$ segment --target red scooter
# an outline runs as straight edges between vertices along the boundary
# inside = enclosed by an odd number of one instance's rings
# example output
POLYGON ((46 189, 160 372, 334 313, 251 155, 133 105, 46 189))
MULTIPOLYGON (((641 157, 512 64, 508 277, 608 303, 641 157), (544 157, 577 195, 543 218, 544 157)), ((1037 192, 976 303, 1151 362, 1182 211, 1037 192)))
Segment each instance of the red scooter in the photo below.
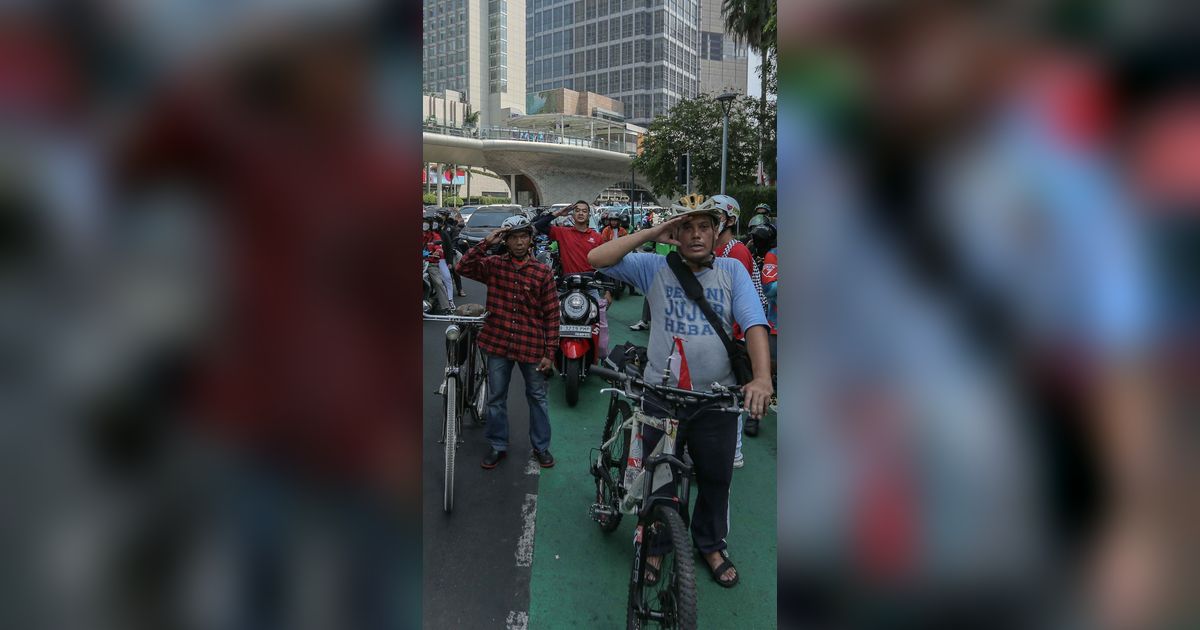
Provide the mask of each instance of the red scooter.
POLYGON ((558 367, 566 382, 566 399, 569 406, 574 406, 578 401, 580 384, 587 376, 590 366, 598 362, 597 349, 599 345, 599 304, 589 291, 594 288, 601 292, 614 288, 609 283, 598 280, 591 274, 572 274, 564 277, 560 286, 560 347, 558 367))

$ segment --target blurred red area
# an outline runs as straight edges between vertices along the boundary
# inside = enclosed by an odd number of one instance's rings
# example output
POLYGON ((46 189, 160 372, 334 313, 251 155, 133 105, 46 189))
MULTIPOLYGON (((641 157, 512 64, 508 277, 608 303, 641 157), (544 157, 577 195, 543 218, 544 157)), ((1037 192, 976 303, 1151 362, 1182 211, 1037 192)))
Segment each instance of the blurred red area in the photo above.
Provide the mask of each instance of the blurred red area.
POLYGON ((1197 621, 1196 555, 1196 432, 1200 322, 1200 199, 1195 144, 1197 60, 1194 13, 1177 14, 1165 2, 1109 3, 915 0, 911 1, 779 3, 780 50, 780 248, 789 283, 782 293, 788 314, 781 337, 781 400, 779 529, 781 626, 839 628, 1189 628, 1197 621))
POLYGON ((360 628, 415 627, 419 619, 421 376, 413 342, 419 335, 419 233, 404 206, 419 203, 418 167, 416 89, 409 104, 394 86, 419 82, 412 31, 420 6, 364 2, 130 3, 55 2, 6 5, 0 12, 0 295, 3 305, 0 413, 10 425, 5 448, 6 531, 0 544, 16 587, 0 595, 0 626, 28 628, 300 627, 360 628))

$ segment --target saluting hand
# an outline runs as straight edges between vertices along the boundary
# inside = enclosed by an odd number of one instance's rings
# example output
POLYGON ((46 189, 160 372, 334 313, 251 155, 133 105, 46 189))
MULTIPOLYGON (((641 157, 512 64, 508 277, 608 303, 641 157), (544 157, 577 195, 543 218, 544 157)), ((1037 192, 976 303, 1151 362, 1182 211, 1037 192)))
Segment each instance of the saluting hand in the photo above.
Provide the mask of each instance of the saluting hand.
POLYGON ((676 231, 682 224, 683 214, 667 220, 656 226, 651 228, 649 236, 651 240, 658 243, 682 247, 682 243, 679 242, 676 237, 676 231))
POLYGON ((484 243, 490 247, 491 246, 496 244, 502 240, 509 230, 507 227, 502 227, 495 230, 484 239, 484 243))

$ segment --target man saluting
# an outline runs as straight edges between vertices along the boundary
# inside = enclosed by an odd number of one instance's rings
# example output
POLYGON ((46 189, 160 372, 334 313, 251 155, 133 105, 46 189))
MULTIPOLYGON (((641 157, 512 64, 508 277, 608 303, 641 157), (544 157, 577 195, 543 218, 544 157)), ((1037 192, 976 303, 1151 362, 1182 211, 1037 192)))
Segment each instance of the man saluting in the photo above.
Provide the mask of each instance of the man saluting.
POLYGON ((506 455, 509 437, 506 403, 513 365, 519 365, 524 379, 530 419, 529 437, 535 456, 543 468, 553 467, 554 459, 549 450, 551 433, 545 383, 558 346, 559 304, 551 270, 529 256, 533 228, 524 216, 516 215, 505 220, 502 226, 469 251, 459 262, 459 274, 488 285, 486 305, 489 314, 478 339, 478 345, 486 356, 489 384, 486 436, 492 447, 481 463, 484 469, 493 469, 506 455), (502 240, 508 249, 506 254, 487 256, 487 250, 502 240))

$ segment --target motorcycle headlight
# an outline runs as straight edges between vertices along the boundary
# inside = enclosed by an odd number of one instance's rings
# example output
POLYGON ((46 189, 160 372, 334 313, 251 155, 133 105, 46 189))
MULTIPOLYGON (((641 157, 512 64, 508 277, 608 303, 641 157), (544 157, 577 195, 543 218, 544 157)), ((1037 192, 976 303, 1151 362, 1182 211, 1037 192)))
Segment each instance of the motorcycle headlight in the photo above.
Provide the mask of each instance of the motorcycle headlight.
POLYGON ((596 304, 590 304, 589 314, 589 318, 593 319, 597 318, 598 314, 598 308, 596 304))
POLYGON ((587 311, 588 303, 584 296, 578 293, 573 293, 564 300, 563 306, 564 312, 569 319, 581 319, 587 311))
POLYGON ((445 332, 446 338, 451 341, 457 341, 461 334, 461 328, 457 325, 453 324, 448 326, 445 332))

